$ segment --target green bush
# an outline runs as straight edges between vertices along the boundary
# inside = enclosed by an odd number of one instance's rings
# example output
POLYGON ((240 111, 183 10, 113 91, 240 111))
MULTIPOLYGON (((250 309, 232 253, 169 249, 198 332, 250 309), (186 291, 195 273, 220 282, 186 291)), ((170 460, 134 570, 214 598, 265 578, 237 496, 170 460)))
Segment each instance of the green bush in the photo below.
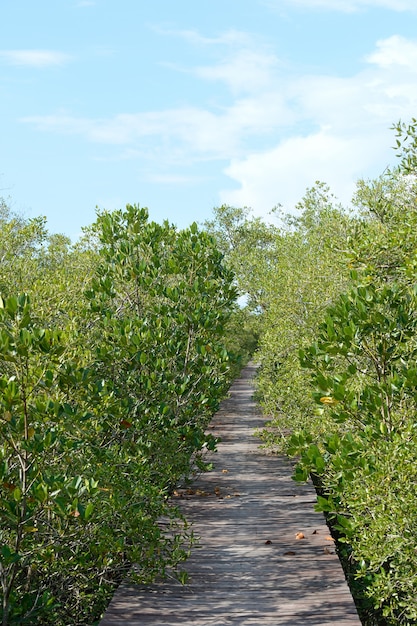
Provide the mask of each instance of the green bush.
MULTIPOLYGON (((225 334, 237 296, 231 271, 226 269, 211 237, 194 226, 181 231, 165 222, 162 226, 148 221, 147 210, 129 206, 123 211, 99 214, 85 245, 71 249, 66 241, 45 236, 46 246, 30 248, 33 295, 12 295, 13 281, 9 280, 9 295, 0 306, 0 423, 0 576, 3 626, 20 623, 66 625, 90 624, 98 618, 116 584, 129 573, 137 581, 149 581, 176 568, 186 557, 193 537, 187 523, 168 499, 174 486, 205 466, 200 456, 217 442, 204 430, 230 383, 233 364, 224 345, 225 334), (72 280, 78 273, 85 295, 72 280)), ((21 257, 14 261, 23 268, 21 257)))

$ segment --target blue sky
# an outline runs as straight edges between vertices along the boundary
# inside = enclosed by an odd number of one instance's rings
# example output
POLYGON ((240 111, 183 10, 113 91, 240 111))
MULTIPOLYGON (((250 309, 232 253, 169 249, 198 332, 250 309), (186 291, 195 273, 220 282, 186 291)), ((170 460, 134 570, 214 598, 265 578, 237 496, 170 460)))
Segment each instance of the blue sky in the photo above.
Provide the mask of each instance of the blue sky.
POLYGON ((2 34, 0 45, 0 194, 9 199, 13 208, 29 217, 46 215, 50 232, 63 232, 75 240, 84 226, 94 222, 96 207, 112 210, 133 202, 149 208, 152 220, 168 219, 181 227, 210 217, 212 208, 223 203, 252 207, 256 215, 266 216, 277 203, 290 212, 315 180, 326 181, 341 202, 348 205, 358 178, 376 176, 395 161, 391 125, 400 119, 407 121, 417 114, 417 0, 135 0, 2 0, 0 7, 2 34))

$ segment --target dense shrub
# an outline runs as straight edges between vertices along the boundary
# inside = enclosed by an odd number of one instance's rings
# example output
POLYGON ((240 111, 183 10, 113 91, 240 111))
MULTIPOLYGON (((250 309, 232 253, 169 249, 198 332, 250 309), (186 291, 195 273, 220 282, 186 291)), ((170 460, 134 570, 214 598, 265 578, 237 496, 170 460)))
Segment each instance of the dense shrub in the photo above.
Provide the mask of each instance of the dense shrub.
MULTIPOLYGON (((222 257, 211 238, 194 225, 182 232, 167 223, 161 225, 148 221, 147 210, 129 206, 123 211, 99 214, 84 244, 72 248, 65 239, 47 237, 25 248, 13 260, 3 282, 7 295, 0 303, 0 575, 3 625, 18 623, 63 625, 92 624, 104 607, 115 584, 136 564, 131 574, 136 580, 149 581, 183 562, 193 538, 186 522, 168 499, 173 487, 204 465, 200 454, 217 443, 204 429, 229 385, 232 367, 223 339, 236 297, 232 273, 222 265, 222 257), (12 295, 16 284, 13 266, 24 268, 24 254, 30 254, 30 275, 18 279, 23 287, 32 282, 32 294, 12 295)), ((19 221, 18 233, 32 242, 33 228, 19 221)))

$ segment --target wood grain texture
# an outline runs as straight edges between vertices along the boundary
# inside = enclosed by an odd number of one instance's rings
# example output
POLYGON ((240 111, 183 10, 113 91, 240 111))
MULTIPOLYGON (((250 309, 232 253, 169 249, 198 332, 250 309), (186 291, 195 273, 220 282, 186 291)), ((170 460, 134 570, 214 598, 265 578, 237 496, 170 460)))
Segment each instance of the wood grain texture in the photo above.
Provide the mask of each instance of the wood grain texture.
POLYGON ((262 451, 253 431, 262 427, 265 421, 252 399, 254 366, 250 364, 231 388, 230 397, 223 402, 210 427, 211 432, 222 439, 217 452, 211 458, 215 465, 214 470, 201 476, 189 490, 178 490, 175 499, 190 522, 199 540, 185 566, 191 580, 185 586, 171 580, 144 587, 123 582, 116 593, 99 626, 179 625, 212 626, 236 625, 241 626, 281 625, 302 626, 359 626, 360 622, 326 523, 322 514, 314 511, 315 491, 311 484, 298 484, 291 480, 292 464, 288 459, 262 451))

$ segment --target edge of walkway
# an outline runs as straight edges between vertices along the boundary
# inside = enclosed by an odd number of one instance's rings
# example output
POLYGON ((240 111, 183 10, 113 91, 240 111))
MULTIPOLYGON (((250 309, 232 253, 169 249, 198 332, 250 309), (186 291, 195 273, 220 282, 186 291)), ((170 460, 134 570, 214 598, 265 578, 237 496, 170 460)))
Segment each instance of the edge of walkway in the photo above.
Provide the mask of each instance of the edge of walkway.
POLYGON ((299 484, 292 480, 293 463, 286 457, 270 454, 259 448, 260 441, 254 435, 255 430, 263 427, 266 422, 253 398, 253 378, 257 367, 251 362, 232 385, 229 398, 223 401, 210 426, 210 432, 221 439, 217 452, 212 454, 214 470, 200 476, 193 484, 192 489, 176 491, 176 501, 200 538, 184 568, 189 574, 189 581, 184 585, 172 580, 146 585, 135 585, 126 581, 117 589, 99 626, 157 626, 177 626, 182 623, 197 626, 224 626, 231 623, 240 626, 360 626, 360 620, 323 514, 314 511, 316 493, 311 483, 299 484))

